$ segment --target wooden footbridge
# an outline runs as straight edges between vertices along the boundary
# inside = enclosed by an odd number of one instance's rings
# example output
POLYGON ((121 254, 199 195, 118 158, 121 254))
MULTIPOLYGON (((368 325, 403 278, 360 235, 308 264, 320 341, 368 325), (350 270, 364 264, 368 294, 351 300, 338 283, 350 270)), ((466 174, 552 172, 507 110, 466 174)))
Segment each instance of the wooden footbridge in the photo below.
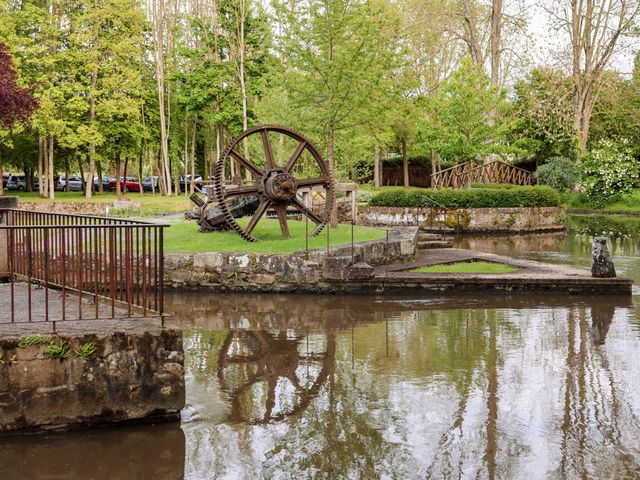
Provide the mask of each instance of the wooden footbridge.
POLYGON ((508 183, 516 185, 531 185, 532 173, 521 168, 510 165, 502 161, 495 160, 486 163, 478 164, 472 161, 463 163, 435 173, 431 174, 431 188, 463 188, 471 186, 474 183, 508 183))

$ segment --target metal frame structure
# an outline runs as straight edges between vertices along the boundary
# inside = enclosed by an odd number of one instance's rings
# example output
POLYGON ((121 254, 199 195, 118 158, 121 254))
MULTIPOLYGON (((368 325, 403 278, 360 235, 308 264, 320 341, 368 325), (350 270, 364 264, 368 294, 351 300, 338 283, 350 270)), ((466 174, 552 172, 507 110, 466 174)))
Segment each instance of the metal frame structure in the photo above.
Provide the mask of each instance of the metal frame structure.
POLYGON ((275 210, 284 239, 290 237, 287 221, 287 208, 291 206, 316 224, 311 236, 315 236, 323 229, 329 218, 334 198, 334 182, 330 171, 317 148, 300 134, 286 127, 273 125, 262 125, 248 129, 230 141, 217 163, 213 180, 213 196, 208 196, 206 201, 192 195, 192 201, 199 207, 200 213, 195 218, 201 226, 201 230, 217 229, 220 225, 213 225, 207 212, 211 205, 220 210, 223 221, 223 227, 234 230, 247 241, 257 241, 252 232, 256 225, 269 209, 275 210), (278 134, 294 140, 298 144, 284 165, 277 165, 273 151, 270 134, 278 134), (324 188, 326 201, 323 214, 317 214, 299 198, 298 190, 319 187, 324 188), (238 147, 254 135, 260 137, 265 162, 263 167, 258 166, 241 154, 238 147), (247 226, 243 228, 237 223, 231 202, 242 198, 253 198, 257 205, 247 226), (319 167, 320 176, 308 178, 295 177, 294 167, 305 152, 309 153, 319 167), (247 178, 228 178, 228 173, 234 170, 230 168, 231 161, 241 168, 237 170, 244 170, 247 178))

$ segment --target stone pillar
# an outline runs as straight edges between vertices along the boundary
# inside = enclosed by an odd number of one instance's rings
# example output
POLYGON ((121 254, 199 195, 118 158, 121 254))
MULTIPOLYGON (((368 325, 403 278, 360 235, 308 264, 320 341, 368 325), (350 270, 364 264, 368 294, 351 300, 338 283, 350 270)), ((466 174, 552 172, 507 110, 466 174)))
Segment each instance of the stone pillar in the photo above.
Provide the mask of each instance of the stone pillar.
POLYGON ((592 254, 593 262, 591 270, 593 277, 602 278, 607 278, 616 277, 616 273, 614 265, 610 257, 606 242, 606 237, 594 237, 592 245, 592 254))
MULTIPOLYGON (((7 230, 0 229, 0 277, 6 276, 8 272, 8 237, 7 230)), ((6 217, 1 210, 8 209, 18 208, 18 197, 12 196, 0 196, 0 227, 6 224, 6 217)))

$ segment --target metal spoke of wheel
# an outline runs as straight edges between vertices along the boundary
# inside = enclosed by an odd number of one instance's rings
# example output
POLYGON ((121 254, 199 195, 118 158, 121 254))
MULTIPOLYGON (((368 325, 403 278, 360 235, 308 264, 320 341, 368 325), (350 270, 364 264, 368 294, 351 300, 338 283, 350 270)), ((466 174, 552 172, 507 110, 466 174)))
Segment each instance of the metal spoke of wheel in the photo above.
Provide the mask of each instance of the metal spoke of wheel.
POLYGON ((297 198, 292 199, 293 206, 299 210, 306 216, 318 225, 324 223, 324 221, 311 210, 307 207, 297 198))
POLYGON ((271 145, 269 138, 269 133, 267 129, 263 129, 261 132, 263 147, 265 155, 267 168, 272 169, 277 168, 273 157, 273 153, 271 145))
POLYGON ((262 176, 262 172, 256 167, 248 160, 244 158, 241 154, 232 149, 229 153, 232 157, 248 170, 256 177, 262 176))
POLYGON ((291 172, 295 164, 300 157, 305 148, 307 144, 307 141, 303 141, 298 144, 298 145, 296 149, 290 158, 285 167, 285 171, 289 173, 291 172))
POLYGON ((280 224, 281 229, 284 239, 289 239, 290 238, 288 226, 286 216, 286 205, 277 205, 274 207, 277 213, 280 224))
POLYGON ((257 211, 253 215, 248 225, 244 230, 250 235, 258 222, 262 217, 266 211, 270 203, 270 200, 263 199, 258 207, 257 211))
POLYGON ((301 179, 297 180, 297 182, 298 188, 322 185, 326 185, 329 183, 329 179, 328 179, 324 177, 317 177, 319 178, 301 179))
POLYGON ((226 189, 225 192, 225 198, 231 198, 237 196, 247 195, 252 194, 258 194, 259 190, 258 186, 254 184, 255 185, 250 185, 232 188, 226 189))

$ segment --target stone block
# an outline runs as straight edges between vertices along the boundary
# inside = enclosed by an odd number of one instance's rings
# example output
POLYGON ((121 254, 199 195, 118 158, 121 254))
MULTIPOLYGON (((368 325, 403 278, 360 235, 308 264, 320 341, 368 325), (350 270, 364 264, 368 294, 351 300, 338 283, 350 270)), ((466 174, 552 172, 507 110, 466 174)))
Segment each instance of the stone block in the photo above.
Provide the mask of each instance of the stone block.
POLYGON ((278 273, 282 271, 285 261, 285 255, 279 255, 261 254, 256 256, 256 270, 263 271, 269 273, 278 273))
POLYGON ((249 280, 255 282, 256 284, 263 285, 270 285, 275 283, 277 278, 273 275, 269 274, 263 274, 257 273, 259 274, 250 275, 249 280))
POLYGON ((362 261, 362 254, 356 254, 352 259, 352 255, 334 256, 326 257, 323 266, 323 274, 324 278, 334 280, 349 280, 351 266, 362 261))
POLYGON ((246 271, 250 270, 252 262, 252 256, 255 261, 255 256, 247 254, 229 254, 228 261, 228 268, 232 271, 246 271))
POLYGON ((209 252, 207 253, 201 253, 193 255, 193 266, 197 268, 201 268, 206 270, 211 269, 220 269, 224 267, 226 263, 226 254, 218 252, 209 252))
POLYGON ((0 196, 0 209, 14 209, 18 208, 19 204, 19 197, 15 196, 0 196))
POLYGON ((193 266, 194 256, 190 254, 173 253, 165 254, 165 270, 170 269, 178 269, 193 266))
POLYGON ((354 280, 361 279, 365 279, 373 277, 374 273, 374 268, 366 262, 362 261, 352 265, 349 269, 348 278, 354 280))

